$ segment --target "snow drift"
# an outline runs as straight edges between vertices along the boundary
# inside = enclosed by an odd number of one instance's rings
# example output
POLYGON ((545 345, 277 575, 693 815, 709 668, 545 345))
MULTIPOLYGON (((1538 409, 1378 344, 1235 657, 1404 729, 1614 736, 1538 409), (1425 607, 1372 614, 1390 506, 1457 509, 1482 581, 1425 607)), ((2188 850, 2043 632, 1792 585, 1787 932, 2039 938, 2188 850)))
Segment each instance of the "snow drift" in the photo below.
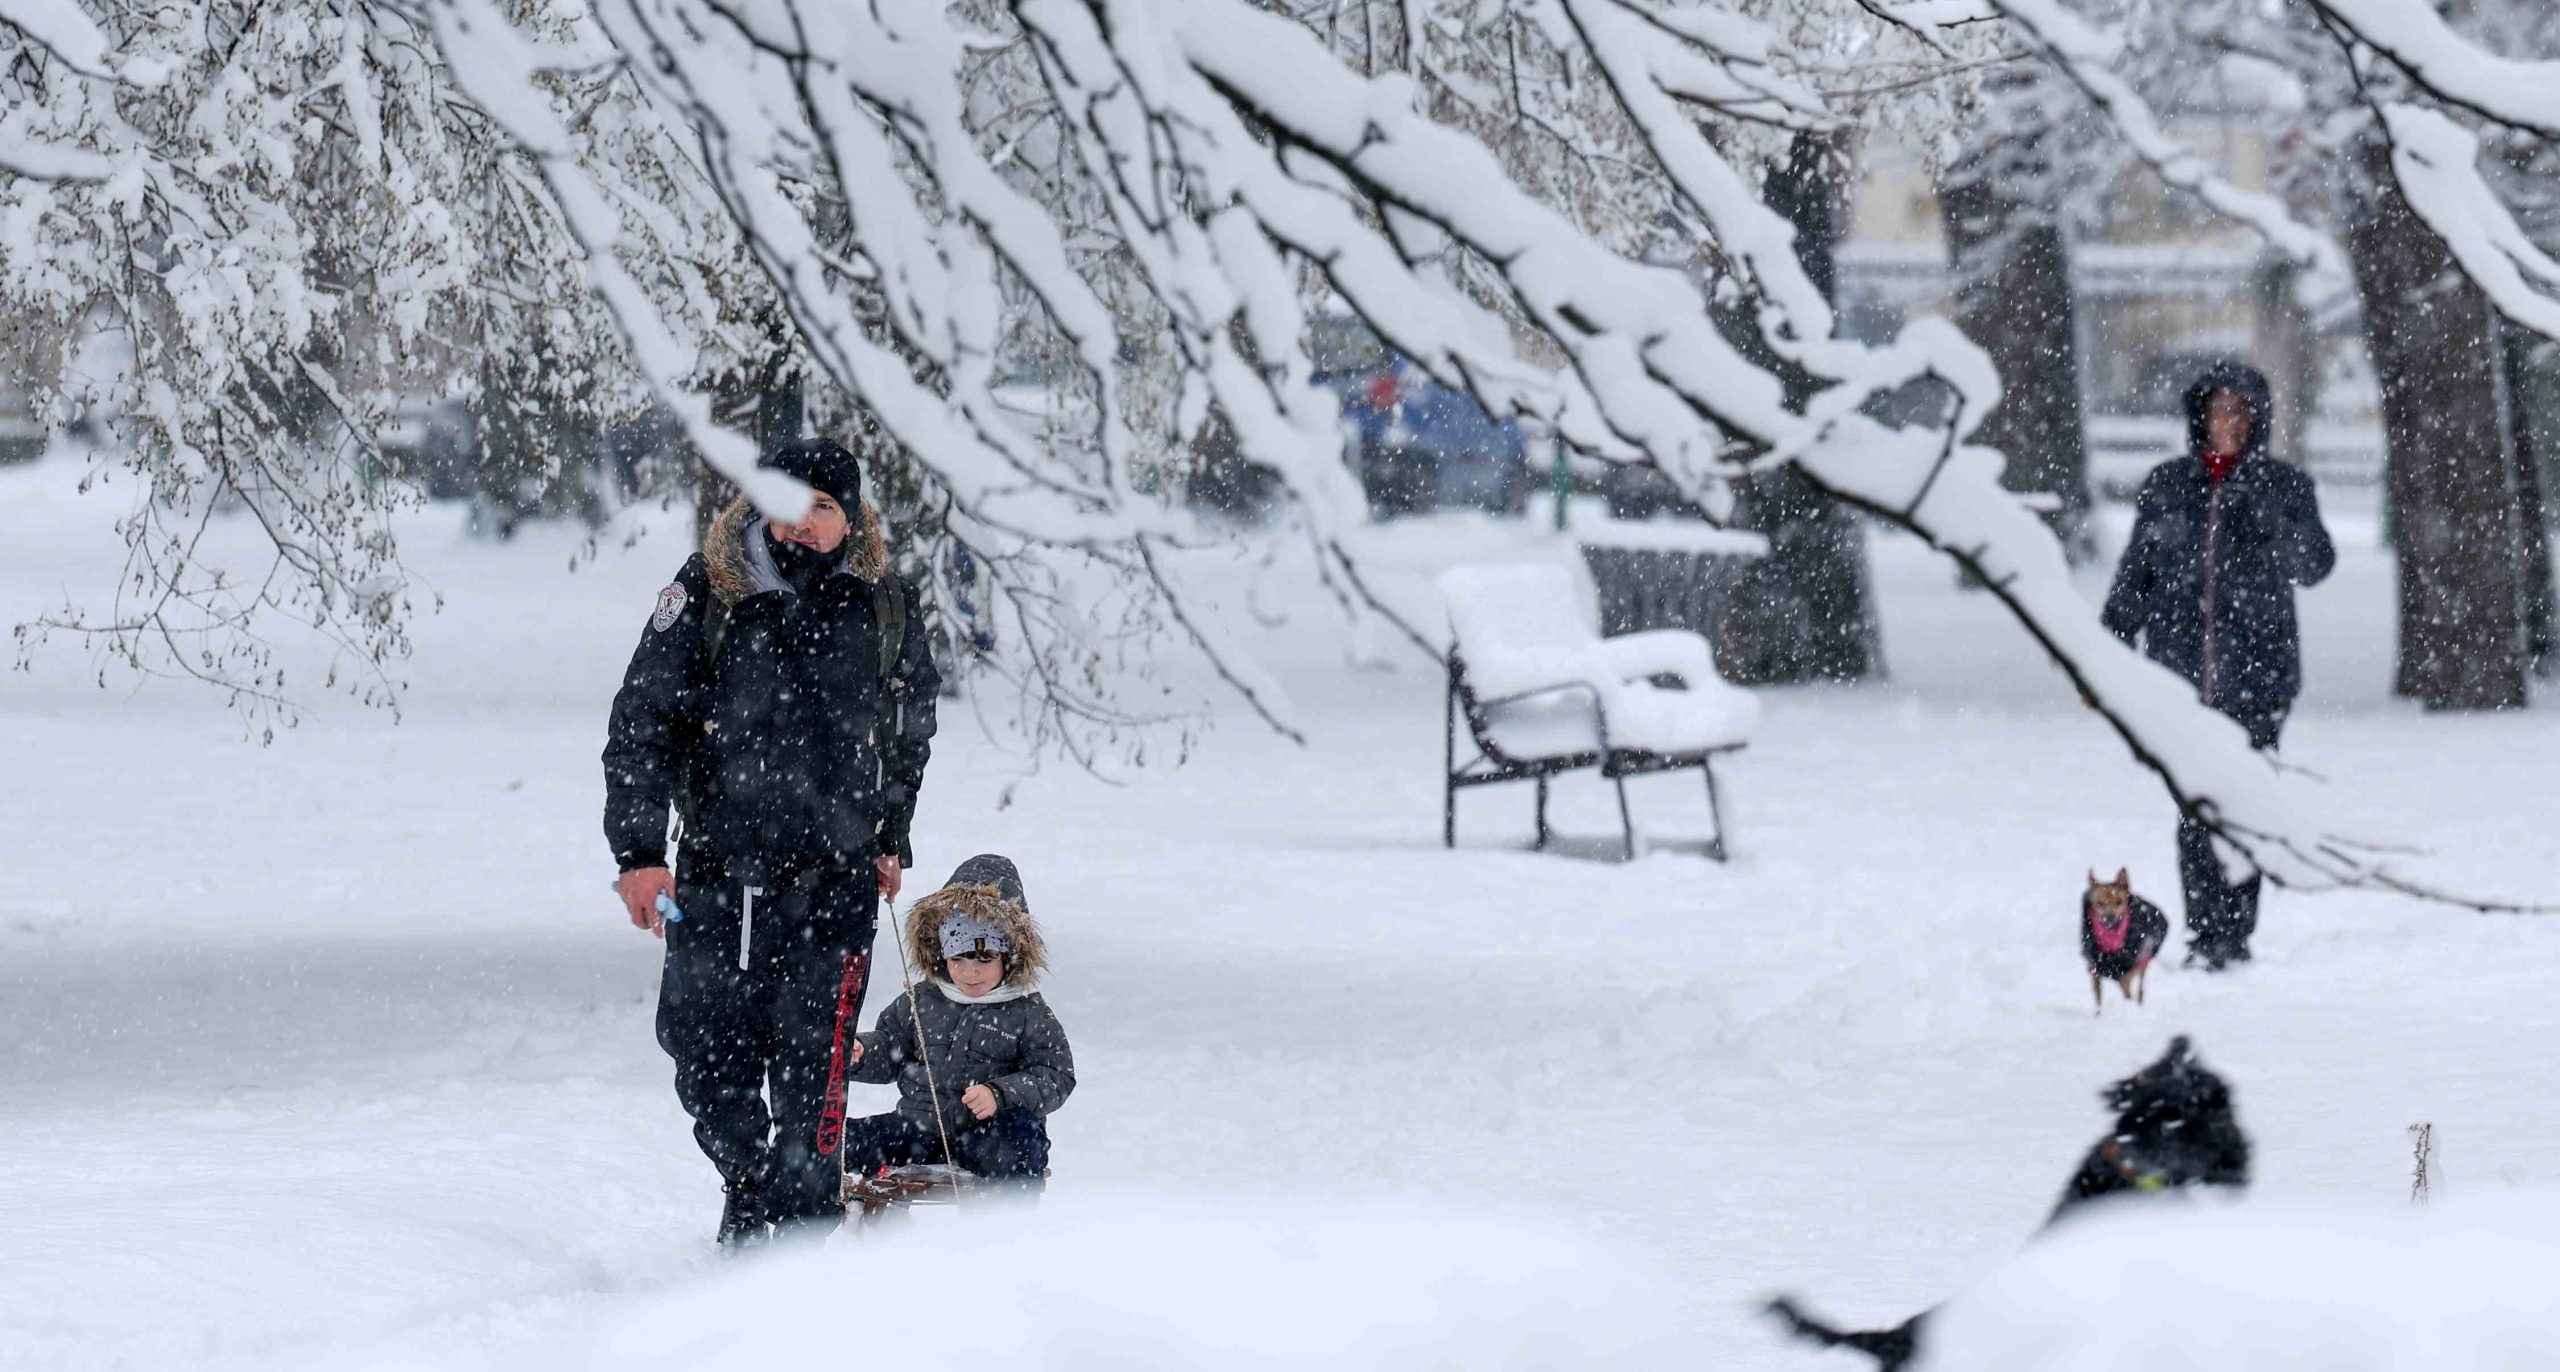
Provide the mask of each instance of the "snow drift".
POLYGON ((829 1364, 857 1345, 864 1363, 896 1367, 999 1366, 1026 1372, 1072 1369, 1431 1368, 1649 1368, 1684 1364, 1668 1285, 1587 1237, 1530 1224, 1326 1197, 1301 1204, 1220 1196, 1143 1198, 1055 1198, 1036 1212, 920 1212, 906 1225, 834 1246, 747 1263, 735 1275, 672 1295, 599 1338, 589 1365, 621 1372, 829 1364))
POLYGON ((2560 1195, 2508 1194, 2413 1211, 2300 1206, 2115 1206, 2060 1227, 1934 1317, 1920 1367, 1938 1372, 2107 1372, 2159 1368, 2344 1371, 2420 1368, 2438 1372, 2488 1372, 2560 1365, 2560 1324, 2551 1293, 2560 1287, 2560 1195))

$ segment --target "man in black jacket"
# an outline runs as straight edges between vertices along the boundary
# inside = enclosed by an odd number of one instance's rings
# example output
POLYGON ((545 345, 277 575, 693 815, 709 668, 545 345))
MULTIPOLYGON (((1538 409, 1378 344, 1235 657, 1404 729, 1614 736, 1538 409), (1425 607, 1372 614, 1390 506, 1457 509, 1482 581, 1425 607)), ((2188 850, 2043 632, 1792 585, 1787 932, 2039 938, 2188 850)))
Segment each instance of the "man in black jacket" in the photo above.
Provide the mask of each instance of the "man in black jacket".
MULTIPOLYGON (((2185 395, 2190 453, 2155 467, 2140 491, 2134 529, 2102 614, 2109 630, 2196 685, 2202 701, 2241 724, 2256 749, 2273 749, 2301 684, 2301 653, 2294 587, 2317 584, 2334 568, 2335 551, 2321 522, 2312 478, 2267 453, 2272 406, 2266 378, 2247 366, 2227 363, 2210 368, 2185 395)), ((2214 970, 2249 957, 2248 940, 2256 928, 2261 882, 2255 873, 2237 884, 2228 881, 2208 829, 2191 814, 2180 819, 2179 850, 2193 960, 2214 970)))
POLYGON ((769 463, 813 488, 813 509, 798 523, 762 519, 743 498, 724 510, 653 608, 612 709, 607 748, 605 830, 621 873, 616 887, 634 924, 667 940, 656 1030, 699 1144, 721 1172, 727 1200, 718 1236, 725 1245, 839 1217, 846 1058, 864 991, 879 899, 894 898, 911 855, 907 836, 934 729, 938 682, 916 589, 892 574, 875 509, 860 498, 858 464, 842 446, 816 439, 787 448, 769 463), (682 836, 677 871, 668 867, 669 806, 682 836))

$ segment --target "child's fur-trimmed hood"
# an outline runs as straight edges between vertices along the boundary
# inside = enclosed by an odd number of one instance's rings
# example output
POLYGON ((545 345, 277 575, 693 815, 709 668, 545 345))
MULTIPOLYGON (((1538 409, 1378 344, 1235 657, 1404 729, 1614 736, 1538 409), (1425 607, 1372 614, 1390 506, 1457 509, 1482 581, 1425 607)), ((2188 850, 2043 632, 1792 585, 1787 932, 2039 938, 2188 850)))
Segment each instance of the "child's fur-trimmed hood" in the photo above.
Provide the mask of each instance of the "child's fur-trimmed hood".
POLYGON ((954 884, 945 886, 915 903, 908 913, 905 934, 920 971, 939 981, 945 979, 943 954, 939 940, 939 926, 954 913, 967 913, 996 926, 1014 946, 1007 958, 1003 986, 1028 989, 1036 985, 1046 966, 1045 947, 1038 927, 1024 907, 1004 897, 996 886, 954 884))
MULTIPOLYGON (((743 540, 747 530, 763 520, 749 499, 742 494, 719 512, 706 533, 702 549, 707 577, 713 595, 722 606, 733 606, 748 596, 752 589, 743 540)), ((877 584, 889 569, 889 557, 877 511, 867 497, 860 500, 853 527, 848 532, 844 569, 866 583, 877 584)))

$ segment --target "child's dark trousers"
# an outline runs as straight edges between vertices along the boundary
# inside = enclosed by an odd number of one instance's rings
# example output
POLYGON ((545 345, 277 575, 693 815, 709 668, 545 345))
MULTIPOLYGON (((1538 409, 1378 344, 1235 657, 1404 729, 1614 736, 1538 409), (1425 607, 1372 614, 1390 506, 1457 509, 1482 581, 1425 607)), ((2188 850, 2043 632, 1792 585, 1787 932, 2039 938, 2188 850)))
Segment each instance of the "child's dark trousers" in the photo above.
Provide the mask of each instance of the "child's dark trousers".
POLYGON ((991 1179, 1038 1179, 1046 1173, 1050 1145, 1042 1118, 1027 1109, 1006 1106, 982 1122, 963 1111, 945 1123, 950 1130, 953 1157, 945 1158, 937 1130, 894 1111, 847 1122, 842 1154, 849 1173, 870 1173, 882 1167, 951 1161, 972 1173, 991 1179))

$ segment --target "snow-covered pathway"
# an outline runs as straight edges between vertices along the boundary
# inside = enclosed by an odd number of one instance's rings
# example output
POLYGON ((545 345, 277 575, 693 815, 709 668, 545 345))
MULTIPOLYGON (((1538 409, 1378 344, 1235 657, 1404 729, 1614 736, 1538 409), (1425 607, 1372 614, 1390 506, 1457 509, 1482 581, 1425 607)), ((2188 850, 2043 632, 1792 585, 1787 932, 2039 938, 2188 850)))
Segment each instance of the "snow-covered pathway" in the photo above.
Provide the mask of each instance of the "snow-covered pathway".
MULTIPOLYGON (((2166 802, 1983 598, 1963 596, 1922 550, 1896 541, 1879 550, 1895 686, 1771 693, 1763 738, 1730 770, 1739 860, 1724 868, 1672 850, 1627 865, 1525 854, 1527 793, 1469 795, 1460 852, 1437 848, 1438 678, 1423 668, 1349 673, 1314 614, 1278 636, 1273 654, 1317 734, 1304 752, 1231 720, 1181 769, 1115 788, 1055 767, 1029 779, 955 718, 932 771, 918 837, 928 881, 981 848, 1015 855, 1059 952, 1051 997, 1074 1038, 1084 1085, 1055 1123, 1060 1216, 1169 1193, 1206 1212, 1271 1196, 1361 1207, 1418 1204, 1581 1232, 1674 1283, 1700 1366, 1822 1366, 1745 1315, 1749 1297, 1790 1286, 1850 1318, 1899 1319, 2015 1249, 2101 1121, 2093 1090, 2183 1030, 2238 1084, 2266 1193, 2398 1205, 2410 1121, 2438 1124, 2452 1189, 2560 1188, 2560 1093, 2548 1084, 2560 923, 2455 915, 2379 898, 2272 895, 2257 965, 2224 981, 2163 970, 2148 1007, 2090 1018, 2068 926, 2084 868, 2130 864, 2139 888, 2176 908, 2166 802)), ((468 549, 438 511, 412 543, 449 607, 428 625, 405 722, 334 709, 260 750, 212 703, 175 689, 99 694, 70 662, 1 681, 0 995, 0 1366, 517 1363, 576 1354, 635 1313, 702 1285, 716 1193, 687 1136, 650 1033, 656 946, 620 922, 595 826, 602 707, 673 553, 663 537, 564 578, 565 540, 468 549)), ((2308 599, 2314 689, 2287 753, 2327 774, 2390 789, 2476 884, 2554 895, 2549 717, 2430 721, 2383 700, 2389 579, 2366 522, 2344 520, 2341 578, 2308 599)), ((72 583, 102 524, 43 468, 0 479, 0 613, 13 621, 72 583)), ((1691 778, 1640 789, 1638 820, 1663 834, 1703 823, 1691 778)), ((1564 827, 1597 838, 1615 814, 1590 783, 1563 793, 1564 827)))

